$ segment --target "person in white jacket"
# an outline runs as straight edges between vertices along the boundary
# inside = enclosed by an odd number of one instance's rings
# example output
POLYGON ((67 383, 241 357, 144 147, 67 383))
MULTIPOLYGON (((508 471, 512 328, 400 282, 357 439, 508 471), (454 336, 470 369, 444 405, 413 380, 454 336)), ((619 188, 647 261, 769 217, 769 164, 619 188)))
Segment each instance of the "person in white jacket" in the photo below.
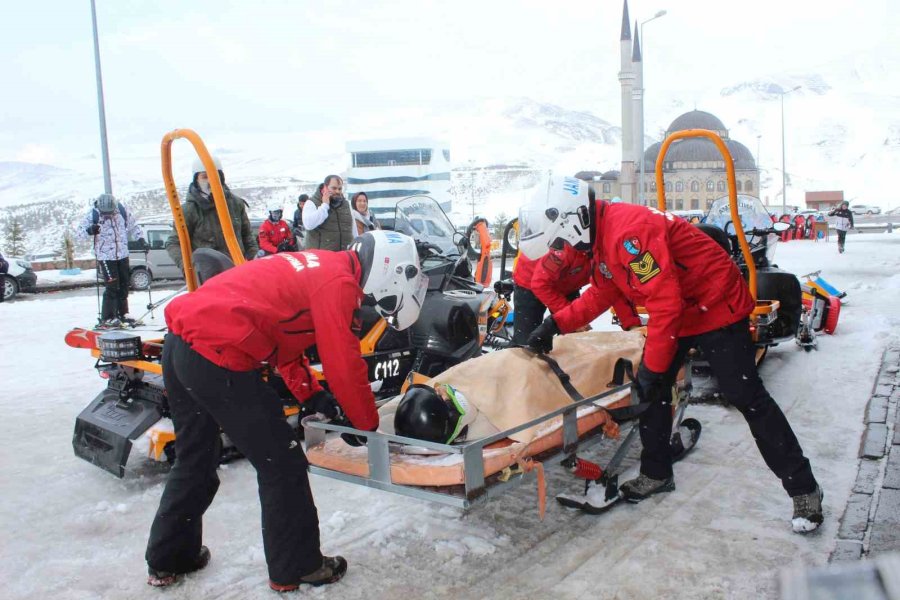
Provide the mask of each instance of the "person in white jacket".
POLYGON ((838 235, 838 245, 839 253, 844 253, 845 242, 847 231, 854 228, 854 219, 852 211, 849 210, 849 203, 845 201, 840 204, 840 206, 833 209, 828 213, 830 217, 834 217, 834 225, 838 235))
POLYGON ((123 323, 131 323, 135 321, 128 316, 128 298, 130 274, 128 238, 139 240, 141 247, 145 245, 141 230, 124 206, 112 194, 101 194, 95 201, 93 207, 87 212, 76 232, 76 238, 83 240, 92 235, 94 252, 96 259, 98 280, 103 282, 105 287, 99 321, 99 327, 116 327, 123 323))

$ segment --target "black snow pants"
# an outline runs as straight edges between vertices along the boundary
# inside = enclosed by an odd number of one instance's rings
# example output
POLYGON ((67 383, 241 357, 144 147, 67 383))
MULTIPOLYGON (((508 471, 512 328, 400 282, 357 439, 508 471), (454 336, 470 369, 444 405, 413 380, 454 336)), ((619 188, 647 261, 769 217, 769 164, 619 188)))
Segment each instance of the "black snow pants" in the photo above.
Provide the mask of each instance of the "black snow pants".
POLYGON ((530 289, 515 284, 513 296, 514 312, 514 331, 512 341, 513 346, 524 346, 533 330, 543 321, 547 308, 530 289))
POLYGON ((848 231, 838 229, 837 232, 838 240, 838 244, 839 250, 843 251, 845 244, 846 236, 848 231))
MULTIPOLYGON (((748 318, 729 326, 694 336, 680 338, 676 355, 666 375, 667 388, 671 386, 690 348, 697 348, 701 350, 718 382, 723 395, 745 418, 762 456, 768 466, 782 482, 783 487, 791 497, 812 492, 817 484, 809 464, 790 425, 782 411, 766 390, 758 374, 755 361, 755 348, 750 335, 748 318)), ((673 475, 669 440, 672 426, 671 395, 667 392, 662 398, 647 398, 652 404, 640 418, 640 434, 643 446, 641 458, 641 473, 655 479, 665 479, 673 475)))
POLYGON ((97 260, 97 275, 100 281, 104 283, 105 288, 103 298, 101 312, 101 321, 124 317, 128 312, 128 298, 130 278, 130 269, 128 257, 116 260, 97 260))
POLYGON ((282 402, 257 371, 236 372, 217 366, 193 350, 178 335, 166 335, 162 358, 162 367, 175 434, 176 459, 167 481, 151 530, 145 557, 149 566, 160 571, 185 572, 199 553, 202 540, 202 516, 213 500, 219 485, 217 470, 220 455, 219 428, 223 431, 256 469, 262 515, 262 535, 270 580, 283 585, 299 583, 301 578, 322 566, 317 512, 308 480, 308 461, 293 431, 284 418, 282 402))

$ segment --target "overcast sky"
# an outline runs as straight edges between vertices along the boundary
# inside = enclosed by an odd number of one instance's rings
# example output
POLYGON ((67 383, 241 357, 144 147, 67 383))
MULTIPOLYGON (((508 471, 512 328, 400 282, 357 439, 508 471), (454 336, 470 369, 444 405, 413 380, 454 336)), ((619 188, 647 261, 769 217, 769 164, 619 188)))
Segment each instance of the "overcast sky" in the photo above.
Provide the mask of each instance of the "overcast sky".
MULTIPOLYGON (((618 41, 622 8, 621 0, 500 1, 490 0, 440 2, 396 0, 378 1, 97 0, 108 123, 113 141, 132 143, 148 138, 156 146, 164 131, 185 126, 204 132, 309 131, 355 122, 363 123, 385 108, 458 103, 481 97, 525 96, 588 111, 618 123, 618 41)), ((669 14, 645 26, 645 77, 648 94, 664 95, 679 90, 714 90, 759 76, 814 69, 826 75, 830 64, 847 58, 899 52, 888 36, 900 31, 900 19, 887 0, 832 2, 797 0, 759 0, 751 3, 717 0, 635 0, 629 3, 632 20, 646 20, 664 8, 669 14)), ((4 87, 0 117, 0 159, 57 162, 68 152, 97 153, 99 146, 89 0, 31 0, 6 4, 0 27, 0 79, 4 87)))

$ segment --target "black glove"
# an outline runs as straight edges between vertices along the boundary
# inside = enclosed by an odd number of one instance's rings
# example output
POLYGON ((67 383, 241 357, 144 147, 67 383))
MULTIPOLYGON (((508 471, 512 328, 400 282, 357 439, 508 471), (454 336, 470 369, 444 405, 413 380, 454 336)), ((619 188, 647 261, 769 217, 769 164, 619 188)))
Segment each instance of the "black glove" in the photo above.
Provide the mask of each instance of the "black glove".
POLYGON ((560 334, 560 330, 552 316, 544 320, 530 335, 527 340, 526 345, 528 349, 535 353, 547 353, 551 351, 553 346, 552 342, 552 338, 556 335, 560 334))
POLYGON ((320 390, 312 395, 306 400, 306 404, 314 411, 323 415, 333 421, 340 421, 344 419, 343 412, 335 397, 328 390, 320 390))
POLYGON ((665 374, 652 371, 642 361, 639 367, 636 375, 638 388, 643 402, 648 402, 665 401, 670 398, 671 390, 670 392, 671 384, 667 385, 665 374))
POLYGON ((277 247, 277 252, 286 252, 295 250, 294 244, 287 240, 281 242, 277 247))
POLYGON ((86 229, 86 232, 90 235, 95 235, 99 234, 101 229, 99 224, 91 224, 93 225, 89 225, 86 229))

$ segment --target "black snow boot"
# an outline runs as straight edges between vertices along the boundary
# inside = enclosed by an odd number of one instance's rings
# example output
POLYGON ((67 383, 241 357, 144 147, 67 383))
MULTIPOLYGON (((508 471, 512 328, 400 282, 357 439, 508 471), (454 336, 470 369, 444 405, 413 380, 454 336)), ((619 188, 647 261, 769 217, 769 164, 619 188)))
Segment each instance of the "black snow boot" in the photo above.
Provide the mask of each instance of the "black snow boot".
POLYGON ((205 546, 201 546, 200 551, 193 565, 188 569, 182 572, 177 572, 159 571, 150 567, 148 569, 148 578, 147 583, 154 587, 167 587, 177 582, 179 576, 197 571, 202 569, 209 563, 211 556, 209 549, 205 546))
POLYGON ((343 577, 346 572, 348 566, 346 561, 342 556, 329 557, 325 556, 323 560, 322 566, 315 571, 305 576, 301 577, 300 582, 292 584, 280 584, 270 580, 269 585, 272 590, 279 592, 291 592, 299 590, 302 585, 310 585, 316 587, 337 582, 343 577))
POLYGON ((824 519, 823 517, 822 502, 824 497, 824 493, 818 485, 813 492, 792 497, 794 508, 792 523, 792 528, 795 533, 808 533, 817 529, 824 519))
POLYGON ((653 479, 643 474, 639 474, 637 477, 624 483, 620 486, 620 492, 625 500, 633 503, 637 503, 654 494, 673 491, 675 488, 674 479, 671 477, 661 480, 653 479))

